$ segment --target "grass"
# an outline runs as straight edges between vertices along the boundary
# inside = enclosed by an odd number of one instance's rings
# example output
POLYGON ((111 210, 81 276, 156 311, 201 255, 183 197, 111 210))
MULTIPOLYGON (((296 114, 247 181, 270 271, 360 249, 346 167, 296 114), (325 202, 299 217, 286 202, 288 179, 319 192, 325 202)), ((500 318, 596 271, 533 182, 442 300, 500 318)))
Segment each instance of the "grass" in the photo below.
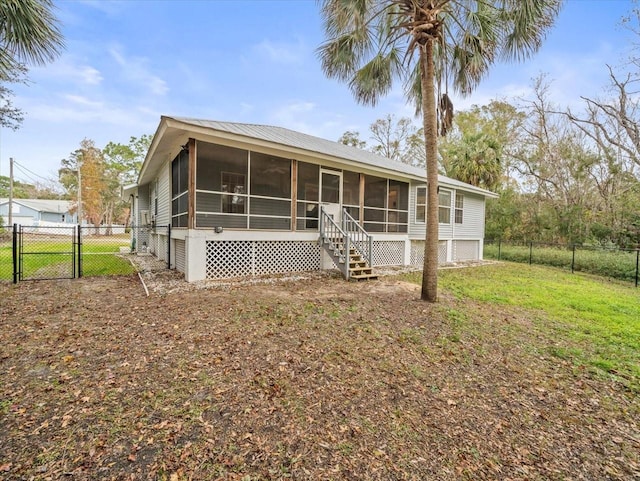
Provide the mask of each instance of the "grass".
POLYGON ((638 253, 632 250, 628 251, 590 248, 584 247, 575 247, 575 258, 572 248, 565 246, 542 246, 534 244, 531 250, 529 246, 505 244, 498 245, 489 243, 484 246, 484 258, 502 260, 523 263, 529 263, 545 265, 571 270, 573 264, 574 271, 604 276, 631 282, 636 282, 638 253))
MULTIPOLYGON (((524 266, 508 263, 504 265, 487 266, 475 269, 445 270, 440 273, 440 286, 443 291, 453 294, 456 298, 478 301, 490 309, 507 306, 523 310, 530 319, 533 327, 548 338, 548 345, 532 345, 531 349, 582 365, 601 375, 612 376, 634 390, 640 389, 640 291, 636 288, 603 279, 571 274, 552 268, 537 266, 524 266)), ((420 274, 408 274, 407 279, 416 283, 420 282, 420 274)))
MULTIPOLYGON (((24 252, 22 270, 24 278, 42 278, 73 277, 73 248, 70 237, 64 240, 46 238, 34 240, 26 239, 22 248, 24 252)), ((82 276, 121 275, 132 274, 135 270, 128 260, 118 256, 121 247, 130 247, 130 238, 126 235, 95 238, 85 238, 82 245, 82 276)), ((0 280, 8 280, 12 278, 13 272, 13 256, 11 243, 3 242, 0 246, 0 280)))

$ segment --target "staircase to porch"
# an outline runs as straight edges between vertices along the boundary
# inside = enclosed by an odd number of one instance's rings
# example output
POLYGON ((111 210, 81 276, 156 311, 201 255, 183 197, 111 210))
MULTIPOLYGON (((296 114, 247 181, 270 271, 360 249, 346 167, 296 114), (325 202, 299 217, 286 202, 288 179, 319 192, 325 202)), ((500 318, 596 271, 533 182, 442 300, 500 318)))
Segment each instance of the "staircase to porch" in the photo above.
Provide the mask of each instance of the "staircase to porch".
POLYGON ((331 257, 340 270, 345 280, 372 280, 378 277, 373 271, 372 264, 373 243, 372 238, 347 211, 343 208, 341 226, 321 207, 320 218, 320 244, 331 257))

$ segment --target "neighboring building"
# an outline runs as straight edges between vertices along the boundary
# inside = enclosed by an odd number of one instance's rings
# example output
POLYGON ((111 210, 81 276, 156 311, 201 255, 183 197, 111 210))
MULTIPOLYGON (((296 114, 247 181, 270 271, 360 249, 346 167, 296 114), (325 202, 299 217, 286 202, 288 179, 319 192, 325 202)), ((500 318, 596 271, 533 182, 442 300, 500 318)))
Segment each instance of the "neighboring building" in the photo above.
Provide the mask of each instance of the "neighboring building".
MULTIPOLYGON (((13 199, 12 204, 12 222, 24 226, 63 226, 67 225, 72 226, 77 223, 77 217, 75 213, 71 215, 70 210, 75 206, 71 201, 43 199, 13 199)), ((8 225, 9 211, 9 198, 0 198, 0 217, 2 217, 5 225, 8 225)))
MULTIPOLYGON (((171 265, 183 273, 188 281, 313 270, 343 265, 422 265, 425 240, 426 181, 424 170, 387 159, 363 150, 278 127, 167 117, 163 116, 141 170, 137 185, 125 189, 125 195, 132 199, 132 225, 151 225, 148 232, 138 229, 131 231, 145 238, 136 241, 165 261, 170 242, 171 265), (345 259, 345 244, 356 250, 364 259, 345 259), (171 224, 170 240, 166 229, 154 228, 171 224), (348 222, 350 216, 357 222, 348 222)), ((496 194, 446 177, 439 176, 440 262, 482 259, 486 199, 496 194)), ((361 272, 352 270, 351 277, 358 277, 361 272)))

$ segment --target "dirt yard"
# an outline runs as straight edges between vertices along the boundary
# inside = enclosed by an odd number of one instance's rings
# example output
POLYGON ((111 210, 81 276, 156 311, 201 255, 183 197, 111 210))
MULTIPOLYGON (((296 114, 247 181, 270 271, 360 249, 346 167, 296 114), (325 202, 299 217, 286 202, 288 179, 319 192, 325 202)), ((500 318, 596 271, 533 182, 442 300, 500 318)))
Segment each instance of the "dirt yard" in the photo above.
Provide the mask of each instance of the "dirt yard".
POLYGON ((637 395, 610 381, 592 377, 581 369, 532 347, 548 343, 518 308, 494 308, 444 297, 435 307, 419 302, 417 287, 390 278, 368 283, 347 283, 338 278, 320 275, 305 279, 246 285, 221 284, 213 288, 188 289, 176 278, 154 281, 148 298, 137 276, 0 285, 0 480, 158 479, 163 480, 430 480, 497 479, 501 480, 640 479, 640 403, 637 395))

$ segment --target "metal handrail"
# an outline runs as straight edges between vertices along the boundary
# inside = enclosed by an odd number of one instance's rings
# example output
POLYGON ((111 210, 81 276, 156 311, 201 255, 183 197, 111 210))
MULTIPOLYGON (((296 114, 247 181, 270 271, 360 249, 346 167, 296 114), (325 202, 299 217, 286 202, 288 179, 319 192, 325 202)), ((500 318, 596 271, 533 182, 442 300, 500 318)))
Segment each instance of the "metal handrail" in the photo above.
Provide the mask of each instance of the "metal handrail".
POLYGON ((347 209, 343 209, 342 222, 342 228, 343 230, 351 240, 351 244, 367 262, 369 266, 373 266, 373 237, 365 230, 360 225, 357 220, 352 217, 348 212, 347 209))
POLYGON ((350 238, 324 209, 323 207, 320 207, 320 226, 319 226, 321 241, 329 244, 329 248, 333 251, 335 256, 340 261, 344 261, 337 263, 338 267, 348 281, 350 276, 349 263, 349 255, 351 244, 350 238), (344 245, 344 252, 340 254, 340 250, 337 243, 341 241, 344 245))

